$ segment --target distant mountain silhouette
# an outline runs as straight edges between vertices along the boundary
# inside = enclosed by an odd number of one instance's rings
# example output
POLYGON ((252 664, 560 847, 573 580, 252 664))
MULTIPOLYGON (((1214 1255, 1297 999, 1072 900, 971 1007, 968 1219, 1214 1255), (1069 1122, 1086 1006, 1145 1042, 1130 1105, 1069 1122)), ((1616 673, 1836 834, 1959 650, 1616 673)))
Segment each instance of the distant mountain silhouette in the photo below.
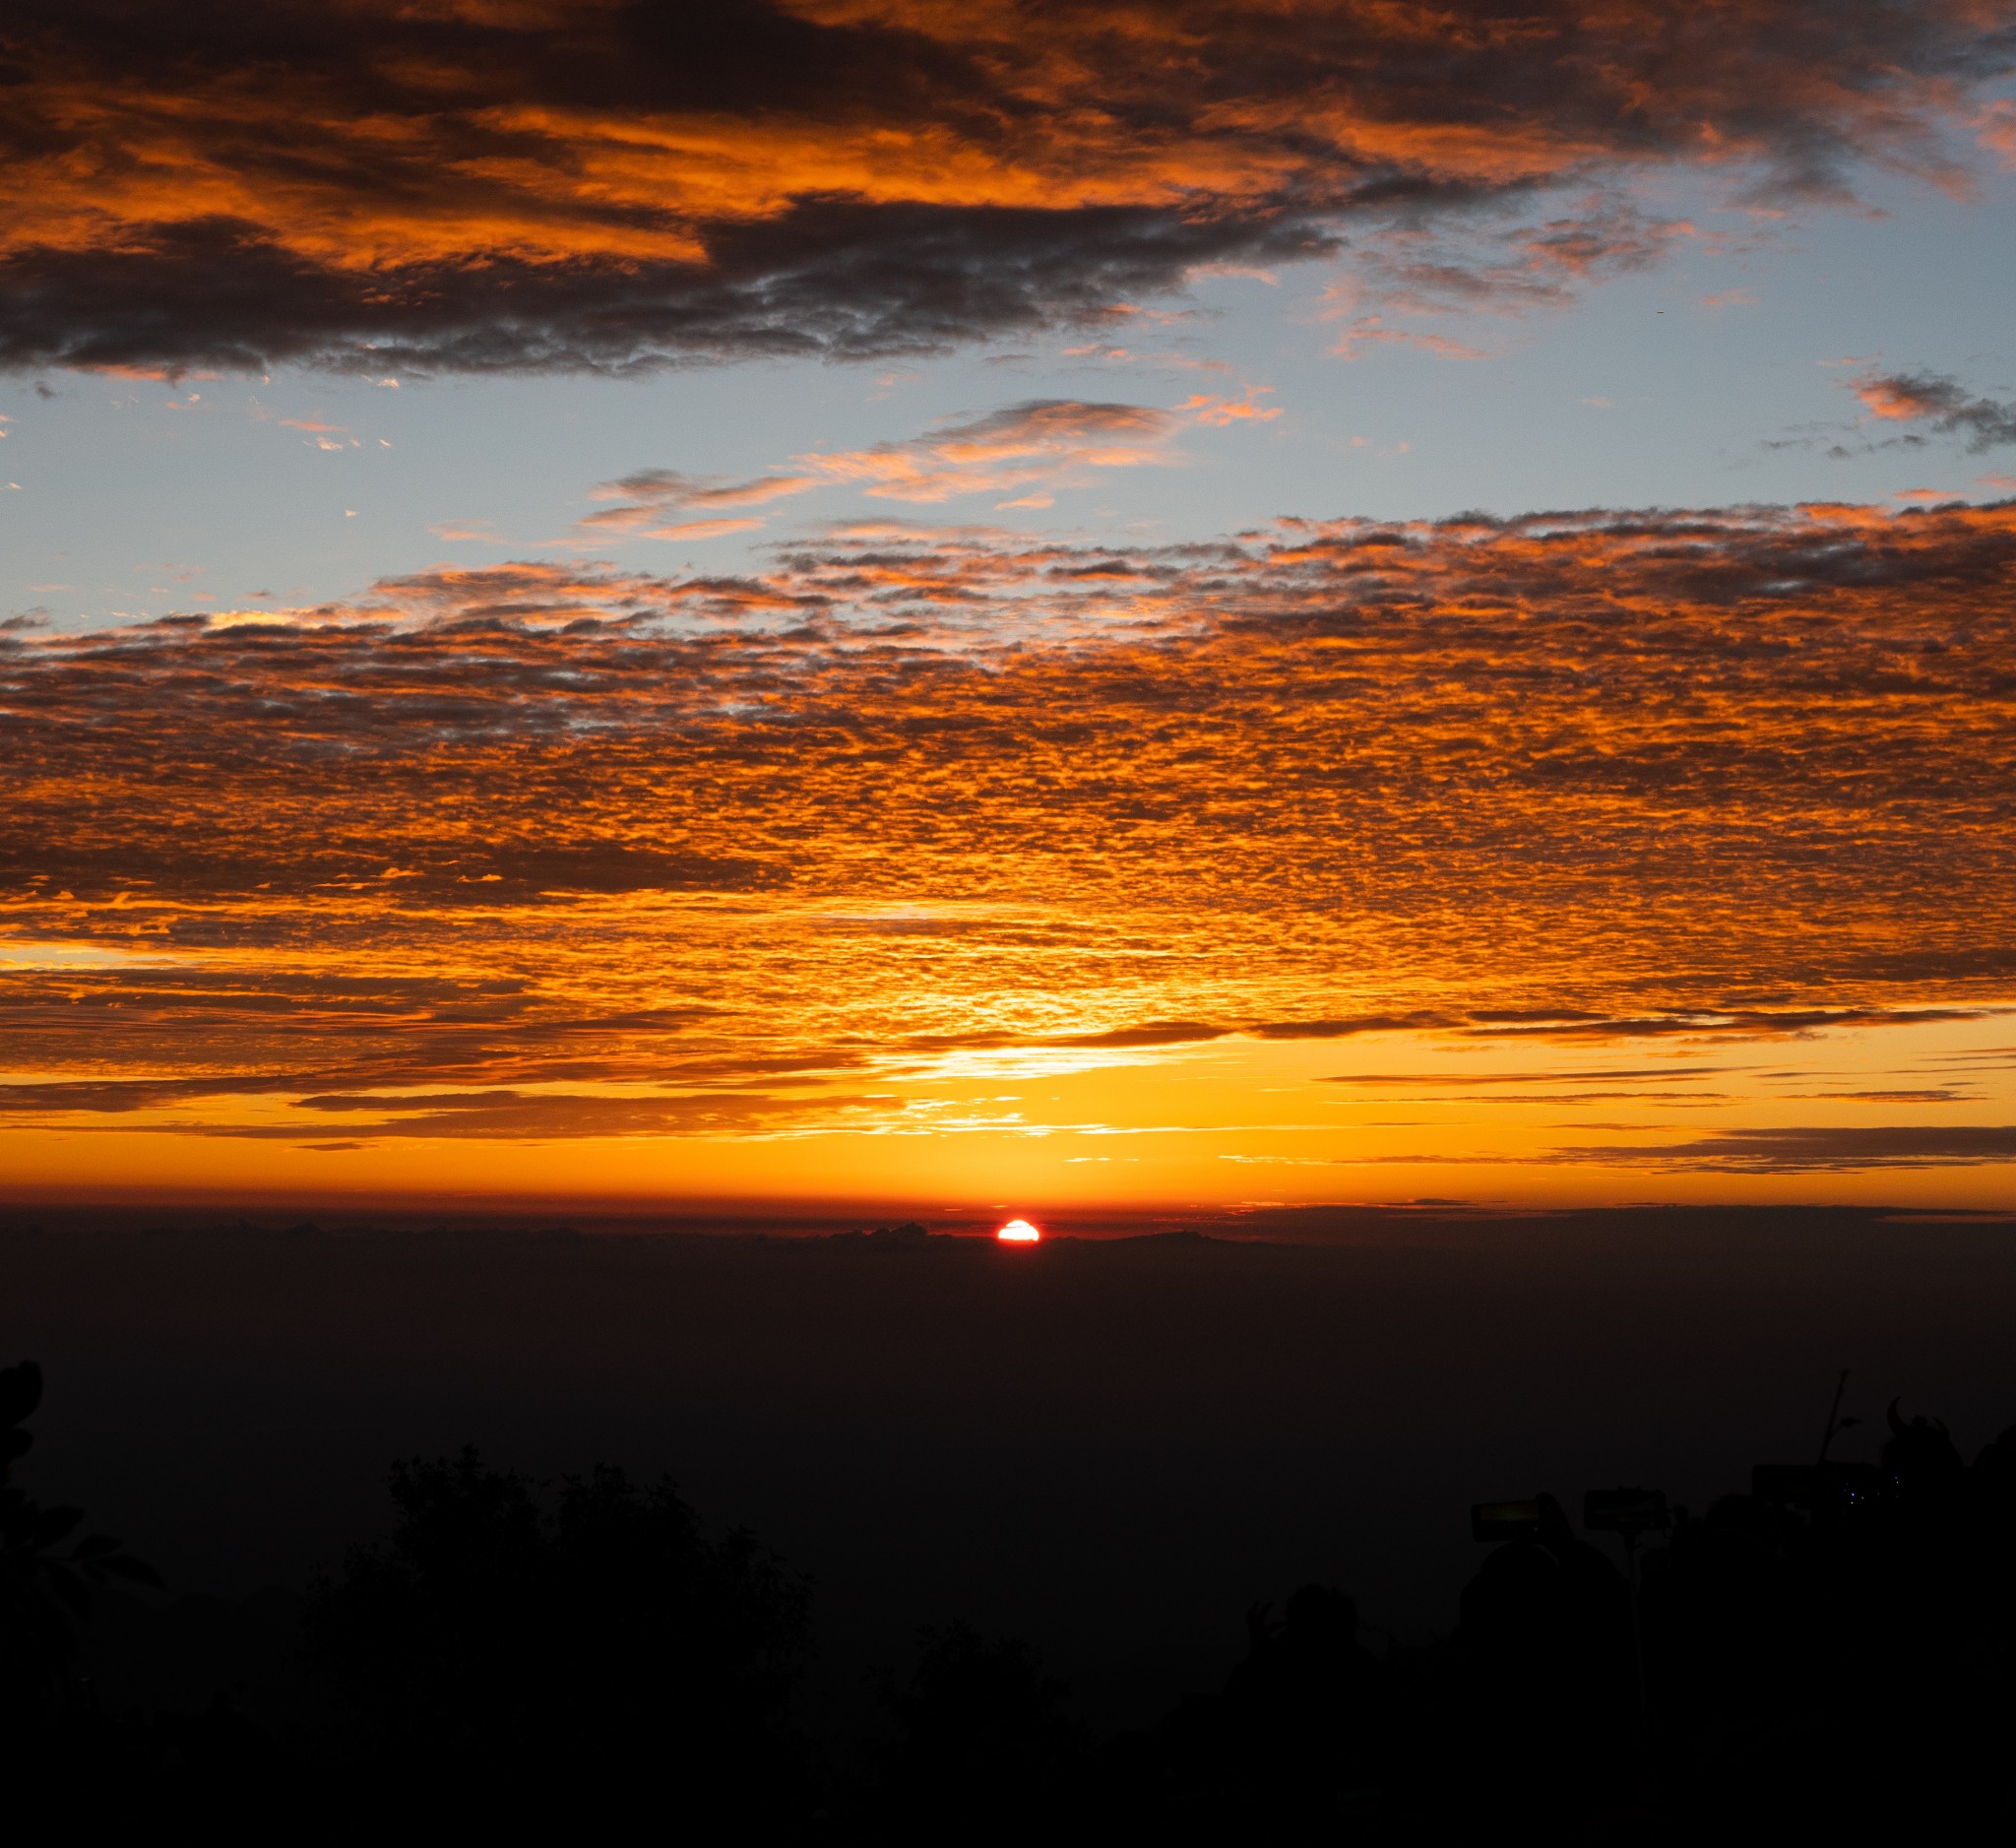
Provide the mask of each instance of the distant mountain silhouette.
POLYGON ((859 1243, 872 1244, 879 1248, 903 1248, 921 1247, 935 1238, 923 1224, 912 1221, 900 1224, 829 1235, 828 1243, 859 1243))

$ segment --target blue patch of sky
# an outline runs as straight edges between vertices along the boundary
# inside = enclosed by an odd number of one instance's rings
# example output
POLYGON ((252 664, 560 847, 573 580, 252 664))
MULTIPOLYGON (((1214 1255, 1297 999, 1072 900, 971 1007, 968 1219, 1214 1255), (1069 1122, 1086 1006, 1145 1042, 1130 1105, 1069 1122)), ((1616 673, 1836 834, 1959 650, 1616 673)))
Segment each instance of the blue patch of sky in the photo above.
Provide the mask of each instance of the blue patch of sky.
POLYGON ((662 573, 760 569, 765 545, 864 516, 1122 542, 1196 540, 1266 525, 1279 516, 1430 519, 1461 512, 1884 498, 1918 488, 1982 500, 2010 494, 2016 450, 1973 456, 1951 438, 1918 450, 1865 447, 1900 428, 1867 424, 1846 385, 1858 368, 1945 372, 1988 397, 2016 396, 2016 174, 1988 172, 1972 200, 1882 177, 1863 185, 1861 206, 1762 220, 1668 194, 1641 202, 1658 216, 1690 218, 1704 234, 1675 236, 1659 264, 1580 288, 1571 304, 1515 314, 1410 315, 1366 299, 1383 332, 1424 332, 1486 353, 1463 360, 1399 341, 1368 342, 1347 360, 1325 291, 1351 273, 1351 258, 1259 279, 1207 276, 1176 319, 1141 315, 1103 335, 1057 335, 1006 349, 866 365, 774 364, 680 371, 647 379, 363 379, 309 374, 150 381, 64 373, 0 385, 0 614, 41 612, 59 630, 184 610, 295 605, 355 596, 379 576, 516 558, 601 557, 662 573), (793 457, 905 440, 1024 399, 1080 399, 1173 407, 1194 396, 1237 400, 1248 392, 1280 416, 1182 427, 1169 466, 1077 467, 1044 483, 911 506, 839 483, 729 515, 763 520, 761 529, 699 542, 574 534, 598 483, 646 468, 737 479, 791 469, 793 457), (997 504, 1047 491, 1047 508, 997 504), (1125 347, 1128 359, 1068 349, 1125 347))

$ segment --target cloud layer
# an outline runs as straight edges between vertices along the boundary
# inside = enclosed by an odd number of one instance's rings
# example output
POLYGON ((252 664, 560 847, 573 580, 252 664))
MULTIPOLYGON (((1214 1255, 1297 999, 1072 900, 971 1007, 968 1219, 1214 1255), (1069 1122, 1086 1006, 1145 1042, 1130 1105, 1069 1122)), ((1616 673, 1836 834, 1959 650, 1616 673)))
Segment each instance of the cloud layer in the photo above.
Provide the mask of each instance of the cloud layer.
POLYGON ((697 478, 669 470, 645 470, 598 486, 594 498, 620 502, 578 523, 577 537, 620 536, 672 540, 700 539, 761 526, 761 519, 715 517, 829 486, 851 486, 868 497, 924 506, 975 494, 1016 493, 996 506, 1049 506, 1053 489, 1084 484, 1091 470, 1178 465, 1185 459, 1173 442, 1187 422, 1221 424, 1277 417, 1251 388, 1238 401, 1199 394, 1171 410, 1124 403, 1033 399, 982 414, 947 419, 917 438, 880 442, 856 451, 816 451, 792 458, 793 472, 735 481, 697 478))
POLYGON ((1557 515, 1418 525, 1300 521, 1216 543, 1132 550, 886 523, 785 552, 760 576, 673 578, 549 561, 388 579, 351 605, 269 616, 180 617, 75 638, 0 637, 9 823, 0 867, 0 1015, 20 1083, 0 1103, 17 1121, 167 1113, 190 1129, 301 1138, 365 1132, 363 1097, 413 1135, 656 1133, 875 1118, 889 1082, 981 1050, 1132 1052, 1226 1038, 1332 1040, 1414 1027, 1476 1041, 1763 1042, 1858 1022, 1966 1013, 2016 984, 2016 504, 1889 514, 1856 507, 1557 515))
POLYGON ((1879 1125, 1740 1129, 1688 1141, 1657 1145, 1565 1149, 1553 1159, 1654 1170, 1692 1169, 1750 1174, 1841 1172, 1872 1168, 1907 1169, 2016 1163, 2016 1125, 1970 1124, 1879 1125))
POLYGON ((1313 0, 1144 0, 1133 6, 912 0, 724 0, 700 8, 605 0, 277 0, 253 9, 203 0, 168 9, 119 0, 17 0, 0 26, 1 131, 0 364, 263 367, 290 359, 391 368, 630 368, 762 354, 862 355, 938 348, 1061 319, 1088 320, 1208 265, 1264 265, 1388 231, 1387 281, 1420 298, 1459 299, 1480 287, 1545 295, 1575 277, 1649 260, 1668 232, 1629 210, 1619 186, 1650 167, 1700 164, 1773 201, 1842 195, 1856 166, 1874 161, 1946 176, 1940 129, 1974 119, 1973 87, 2009 67, 2011 12, 2003 0, 1757 0, 1714 6, 1554 0, 1449 10, 1313 0), (1528 227, 1508 232, 1492 214, 1548 195, 1528 227), (1487 249, 1472 264, 1463 225, 1483 225, 1487 249))
POLYGON ((1998 447, 2016 444, 2016 403, 1971 392, 1953 377, 1925 370, 1902 372, 1871 372, 1852 381, 1853 389, 1873 420, 1902 427, 1874 446, 1923 448, 1937 438, 1958 439, 1970 453, 1983 454, 1998 447))

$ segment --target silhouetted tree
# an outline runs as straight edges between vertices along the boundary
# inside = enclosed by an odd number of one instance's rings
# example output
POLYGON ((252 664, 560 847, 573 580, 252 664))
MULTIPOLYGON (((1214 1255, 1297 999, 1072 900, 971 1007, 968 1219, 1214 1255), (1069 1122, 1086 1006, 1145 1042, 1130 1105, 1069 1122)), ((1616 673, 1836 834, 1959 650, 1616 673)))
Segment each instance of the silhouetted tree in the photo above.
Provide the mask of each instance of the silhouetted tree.
POLYGON ((1160 1832, 1204 1838, 1259 1829, 1278 1839, 1327 1838, 1346 1815, 1359 1808, 1390 1768, 1389 1681, 1385 1665, 1357 1641, 1358 1616, 1354 1600, 1335 1588, 1310 1583, 1295 1591, 1279 1619, 1270 1604, 1254 1604, 1245 1614, 1250 1649, 1218 1692, 1184 1698, 1143 1741, 1123 1742, 1102 1754, 1102 1795, 1110 1809, 1116 1780, 1132 1779, 1141 1813, 1154 1815, 1160 1832))
POLYGON ((338 1680, 357 1713, 362 1751, 402 1801, 444 1802, 461 1814, 564 1802, 570 1816, 602 1803, 654 1801, 670 1820, 748 1819, 800 1803, 784 1714, 805 1640, 806 1590, 743 1532, 715 1542, 667 1479, 645 1485, 606 1465, 549 1491, 521 1475, 487 1469, 472 1448, 456 1459, 399 1464, 390 1479, 399 1521, 388 1544, 355 1549, 310 1599, 309 1658, 338 1680))
POLYGON ((881 1786, 872 1805, 877 1837, 986 1842, 1018 1835, 1060 1805, 1082 1742, 1063 1709, 1069 1686, 1047 1674, 1036 1652, 1018 1640, 987 1637, 964 1623, 921 1630, 918 1661, 906 1681, 885 1680, 878 1692, 881 1704, 899 1728, 899 1736, 883 1756, 881 1786))
POLYGON ((392 1536, 351 1553, 310 1597, 308 1653, 347 1698, 348 1728, 276 1724, 274 1711, 220 1694, 206 1711, 98 1713, 70 1665, 95 1591, 115 1581, 159 1582, 107 1537, 78 1538, 79 1510, 40 1507, 8 1481, 41 1393, 38 1370, 0 1370, 0 1783, 20 1833, 32 1800, 53 1798, 65 1829, 263 1819, 284 1808, 289 1840, 636 1827, 675 1837, 993 1843, 1028 1839, 1423 1841, 1550 1832, 1684 1839, 1744 1829, 1796 1839, 1933 1839, 2016 1823, 2005 1745, 2016 1705, 2016 1427, 1966 1463, 1942 1423, 1892 1409, 1881 1462, 1766 1469, 1648 1552, 1643 1602, 1653 1723, 1640 1734, 1626 1580, 1545 1496, 1535 1531, 1495 1547, 1464 1593, 1455 1644, 1375 1657, 1359 1644, 1354 1601, 1319 1583, 1248 1612, 1249 1652, 1218 1692, 1185 1699, 1160 1726, 1091 1751, 1065 1711, 1066 1688, 1027 1645, 955 1625, 922 1632, 915 1667, 878 1689, 895 1736, 874 1757, 876 1776, 820 1812, 786 1714, 805 1640, 806 1589, 744 1533, 715 1539, 671 1485, 603 1467, 550 1487, 462 1456, 394 1466, 392 1536))
POLYGON ((43 1389, 40 1370, 33 1362, 0 1370, 0 1694, 10 1735, 51 1713, 61 1700, 63 1673, 74 1652, 81 1627, 90 1618, 94 1590, 117 1580, 158 1587, 161 1582, 155 1570, 125 1552, 118 1540, 101 1534, 73 1537, 86 1516, 80 1507, 43 1507, 10 1483, 12 1466, 32 1447, 32 1434, 21 1428, 39 1406, 43 1389))

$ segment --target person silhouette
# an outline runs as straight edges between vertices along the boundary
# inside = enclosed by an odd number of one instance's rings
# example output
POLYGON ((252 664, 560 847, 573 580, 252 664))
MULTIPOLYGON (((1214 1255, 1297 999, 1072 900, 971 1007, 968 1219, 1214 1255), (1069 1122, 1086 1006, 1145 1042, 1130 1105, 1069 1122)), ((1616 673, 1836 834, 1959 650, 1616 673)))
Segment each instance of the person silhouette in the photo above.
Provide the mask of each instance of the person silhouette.
POLYGON ((1944 1423, 1915 1415, 1907 1424, 1899 1414, 1900 1399, 1892 1399, 1885 1416, 1891 1434, 1881 1452, 1880 1469, 1893 1481, 1903 1501, 1949 1501, 1959 1490, 1967 1468, 1944 1423))
POLYGON ((1576 1537, 1556 1498, 1540 1494, 1538 1530, 1497 1545, 1461 1595, 1456 1644, 1472 1670, 1472 1769, 1482 1779, 1479 1788, 1523 1789, 1537 1799, 1541 1791, 1605 1784, 1619 1777, 1628 1754, 1622 1750, 1635 1708, 1629 1589, 1618 1568, 1594 1546, 1576 1537))
POLYGON ((1227 1681, 1220 1707, 1228 1751, 1227 1762, 1246 1813, 1313 1824, 1336 1816, 1340 1791, 1372 1776, 1376 1756, 1381 1664, 1357 1639, 1359 1621, 1355 1601, 1335 1587, 1312 1583, 1296 1589, 1276 1621, 1270 1605, 1255 1605, 1247 1614, 1249 1652, 1227 1681))

